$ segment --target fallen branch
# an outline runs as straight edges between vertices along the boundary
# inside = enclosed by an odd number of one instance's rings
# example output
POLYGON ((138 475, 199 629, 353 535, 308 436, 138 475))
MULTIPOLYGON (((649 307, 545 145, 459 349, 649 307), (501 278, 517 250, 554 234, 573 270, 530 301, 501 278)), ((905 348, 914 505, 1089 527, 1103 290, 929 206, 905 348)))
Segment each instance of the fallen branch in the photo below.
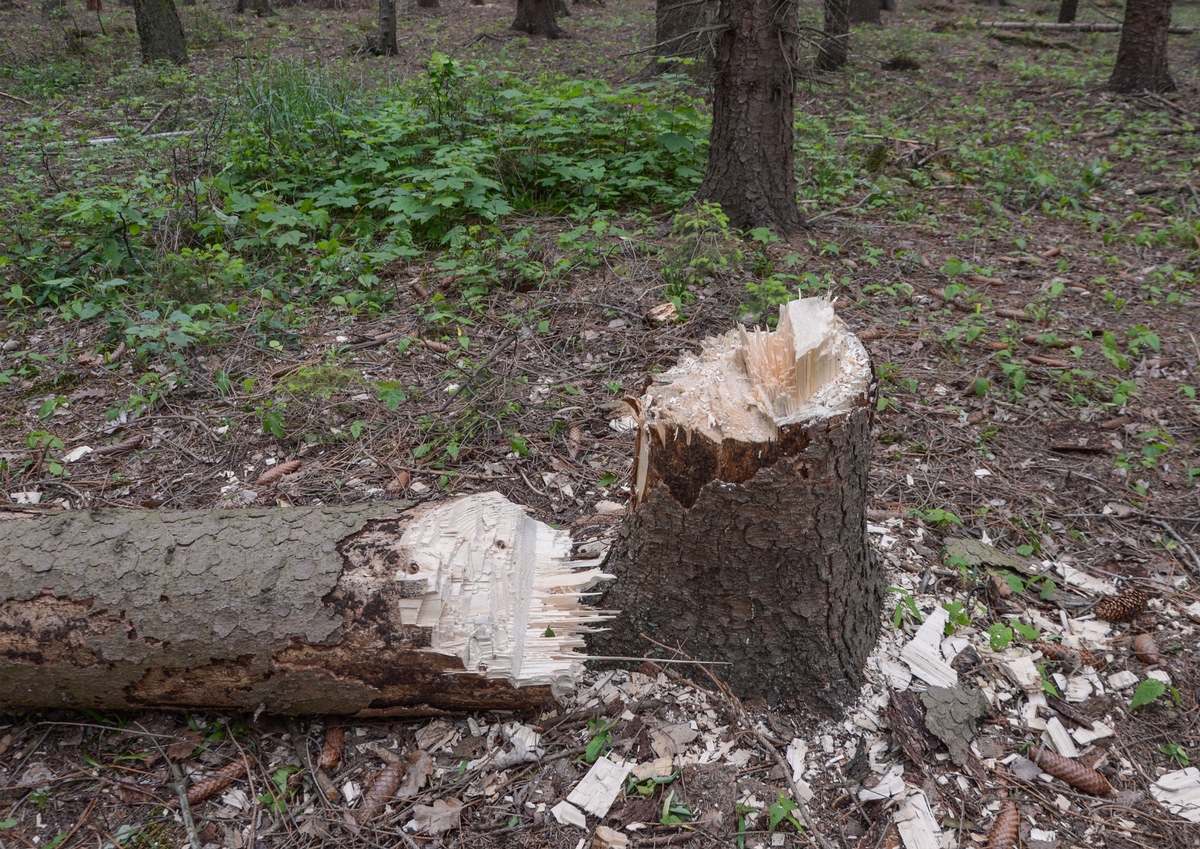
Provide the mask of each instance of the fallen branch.
MULTIPOLYGON (((1088 33, 1117 33, 1121 31, 1123 25, 1114 23, 1062 23, 1040 22, 1002 21, 985 21, 974 24, 981 29, 994 29, 1024 31, 1075 32, 1088 33)), ((1190 35, 1197 31, 1196 27, 1173 26, 1168 29, 1169 34, 1190 35)))

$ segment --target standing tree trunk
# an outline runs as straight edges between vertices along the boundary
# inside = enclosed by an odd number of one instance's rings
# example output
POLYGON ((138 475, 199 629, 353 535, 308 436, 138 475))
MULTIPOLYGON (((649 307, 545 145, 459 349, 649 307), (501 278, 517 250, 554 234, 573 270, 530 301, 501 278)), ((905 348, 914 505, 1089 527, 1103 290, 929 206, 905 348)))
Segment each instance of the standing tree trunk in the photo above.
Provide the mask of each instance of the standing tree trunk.
POLYGON ((633 511, 604 567, 617 577, 602 595, 600 606, 619 612, 609 628, 588 638, 592 655, 624 657, 658 656, 677 648, 695 660, 718 663, 712 670, 741 697, 822 714, 835 713, 858 694, 864 663, 878 636, 883 593, 882 569, 870 554, 866 526, 866 497, 874 385, 869 355, 822 298, 785 304, 776 333, 736 331, 706 342, 698 358, 688 358, 656 380, 641 397, 633 489, 633 511))
POLYGON ((700 67, 697 76, 704 76, 710 67, 715 50, 715 36, 711 29, 717 13, 717 0, 702 2, 695 0, 657 0, 655 7, 655 56, 649 69, 650 74, 679 71, 686 67, 678 62, 665 61, 672 59, 695 59, 700 67))
POLYGON ((261 17, 271 16, 275 14, 270 5, 269 0, 235 0, 233 10, 234 14, 242 14, 247 11, 253 12, 256 16, 261 17))
POLYGON ((1171 0, 1127 0, 1116 63, 1107 87, 1119 93, 1154 92, 1169 92, 1177 89, 1168 67, 1168 32, 1171 16, 1171 0))
POLYGON ((188 59, 185 40, 181 22, 172 0, 134 0, 135 19, 143 62, 149 64, 160 61, 170 62, 177 65, 186 63, 188 59))
POLYGON ((882 4, 879 0, 849 0, 849 23, 854 24, 861 24, 865 23, 880 24, 882 4))
POLYGON ((392 56, 398 54, 397 39, 396 0, 379 0, 378 11, 378 19, 377 44, 373 45, 375 54, 392 56))
POLYGON ((417 6, 421 8, 439 8, 439 0, 417 0, 417 6))
POLYGON ((1058 23, 1071 23, 1075 22, 1077 14, 1078 0, 1061 0, 1060 8, 1057 20, 1058 23))
POLYGON ((720 4, 720 33, 714 63, 713 121, 706 172, 696 197, 719 203, 733 226, 742 229, 765 226, 787 234, 805 226, 797 201, 794 162, 795 69, 797 52, 796 0, 726 0, 720 4))
POLYGON ((554 0, 517 0, 517 8, 515 18, 511 28, 532 35, 539 35, 551 39, 558 39, 562 33, 556 22, 554 0))
POLYGON ((816 67, 824 71, 835 71, 844 67, 848 59, 850 32, 850 0, 824 0, 824 29, 819 43, 816 67))

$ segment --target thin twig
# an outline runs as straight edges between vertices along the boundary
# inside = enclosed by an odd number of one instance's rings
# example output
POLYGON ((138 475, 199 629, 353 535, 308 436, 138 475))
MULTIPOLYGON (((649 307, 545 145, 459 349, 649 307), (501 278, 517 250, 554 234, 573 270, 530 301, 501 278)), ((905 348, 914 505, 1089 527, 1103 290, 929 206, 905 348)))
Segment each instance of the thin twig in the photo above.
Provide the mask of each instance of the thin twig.
POLYGON ((145 135, 154 125, 171 106, 172 104, 169 102, 162 106, 143 128, 139 131, 141 135, 145 135))
POLYGON ((1200 578, 1200 557, 1196 552, 1180 534, 1167 521, 1154 517, 1147 517, 1149 521, 1165 529, 1176 541, 1183 550, 1189 555, 1194 566, 1196 576, 1200 578))
POLYGON ((169 766, 173 779, 176 792, 179 799, 179 815, 188 837, 191 849, 202 849, 202 844, 193 819, 188 798, 187 784, 178 765, 172 760, 168 760, 169 766))
POLYGON ((0 91, 0 97, 21 103, 28 106, 32 107, 34 104, 17 96, 0 91))

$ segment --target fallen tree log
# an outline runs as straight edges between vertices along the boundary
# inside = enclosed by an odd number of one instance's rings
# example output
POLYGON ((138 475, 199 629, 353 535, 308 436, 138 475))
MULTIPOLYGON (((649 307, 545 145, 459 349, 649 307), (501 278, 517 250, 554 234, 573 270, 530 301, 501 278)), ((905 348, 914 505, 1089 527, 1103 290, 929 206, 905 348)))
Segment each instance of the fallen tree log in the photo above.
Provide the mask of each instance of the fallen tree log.
MULTIPOLYGON (((1023 31, 1077 32, 1084 33, 1120 33, 1123 25, 1115 23, 1064 23, 1042 22, 1002 21, 984 21, 973 24, 978 28, 1023 31)), ((1198 29, 1194 27, 1175 26, 1167 28, 1170 34, 1187 35, 1194 34, 1198 29)))
POLYGON ((583 633, 605 616, 582 602, 586 589, 603 577, 595 562, 569 563, 570 540, 494 492, 430 505, 378 505, 170 513, 126 510, 44 512, 0 509, 0 708, 63 707, 105 709, 198 708, 369 716, 425 714, 441 710, 524 709, 549 702, 556 687, 571 686, 582 668, 583 633))
POLYGON ((610 627, 589 637, 589 651, 600 656, 672 656, 674 648, 693 659, 720 663, 712 671, 742 697, 819 713, 835 713, 858 693, 865 659, 878 635, 883 592, 882 568, 871 557, 865 528, 870 423, 874 407, 874 378, 869 355, 822 298, 785 304, 775 333, 736 331, 707 342, 702 351, 657 378, 640 399, 632 513, 604 567, 617 577, 602 591, 601 604, 620 613, 610 627))

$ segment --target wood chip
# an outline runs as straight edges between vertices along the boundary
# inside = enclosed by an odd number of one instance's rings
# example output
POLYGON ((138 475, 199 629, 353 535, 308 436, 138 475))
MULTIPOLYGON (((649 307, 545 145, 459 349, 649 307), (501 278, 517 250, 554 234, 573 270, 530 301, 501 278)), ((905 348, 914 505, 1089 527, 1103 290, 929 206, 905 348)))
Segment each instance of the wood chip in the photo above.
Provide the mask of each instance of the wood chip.
POLYGON ((935 686, 952 687, 958 683, 958 674, 941 656, 941 644, 949 614, 944 608, 940 607, 929 615, 912 639, 901 651, 901 659, 908 664, 914 675, 924 681, 935 686))
POLYGON ((598 759, 580 782, 567 797, 568 802, 600 818, 605 817, 617 796, 623 789, 625 780, 633 766, 623 760, 614 761, 606 756, 598 759))
POLYGON ((920 791, 916 791, 906 799, 894 816, 894 820, 904 845, 908 849, 940 849, 940 830, 925 794, 920 791))
POLYGON ((1200 769, 1190 767, 1185 769, 1165 774, 1158 779, 1150 788, 1152 794, 1169 812, 1192 822, 1200 823, 1200 769))

